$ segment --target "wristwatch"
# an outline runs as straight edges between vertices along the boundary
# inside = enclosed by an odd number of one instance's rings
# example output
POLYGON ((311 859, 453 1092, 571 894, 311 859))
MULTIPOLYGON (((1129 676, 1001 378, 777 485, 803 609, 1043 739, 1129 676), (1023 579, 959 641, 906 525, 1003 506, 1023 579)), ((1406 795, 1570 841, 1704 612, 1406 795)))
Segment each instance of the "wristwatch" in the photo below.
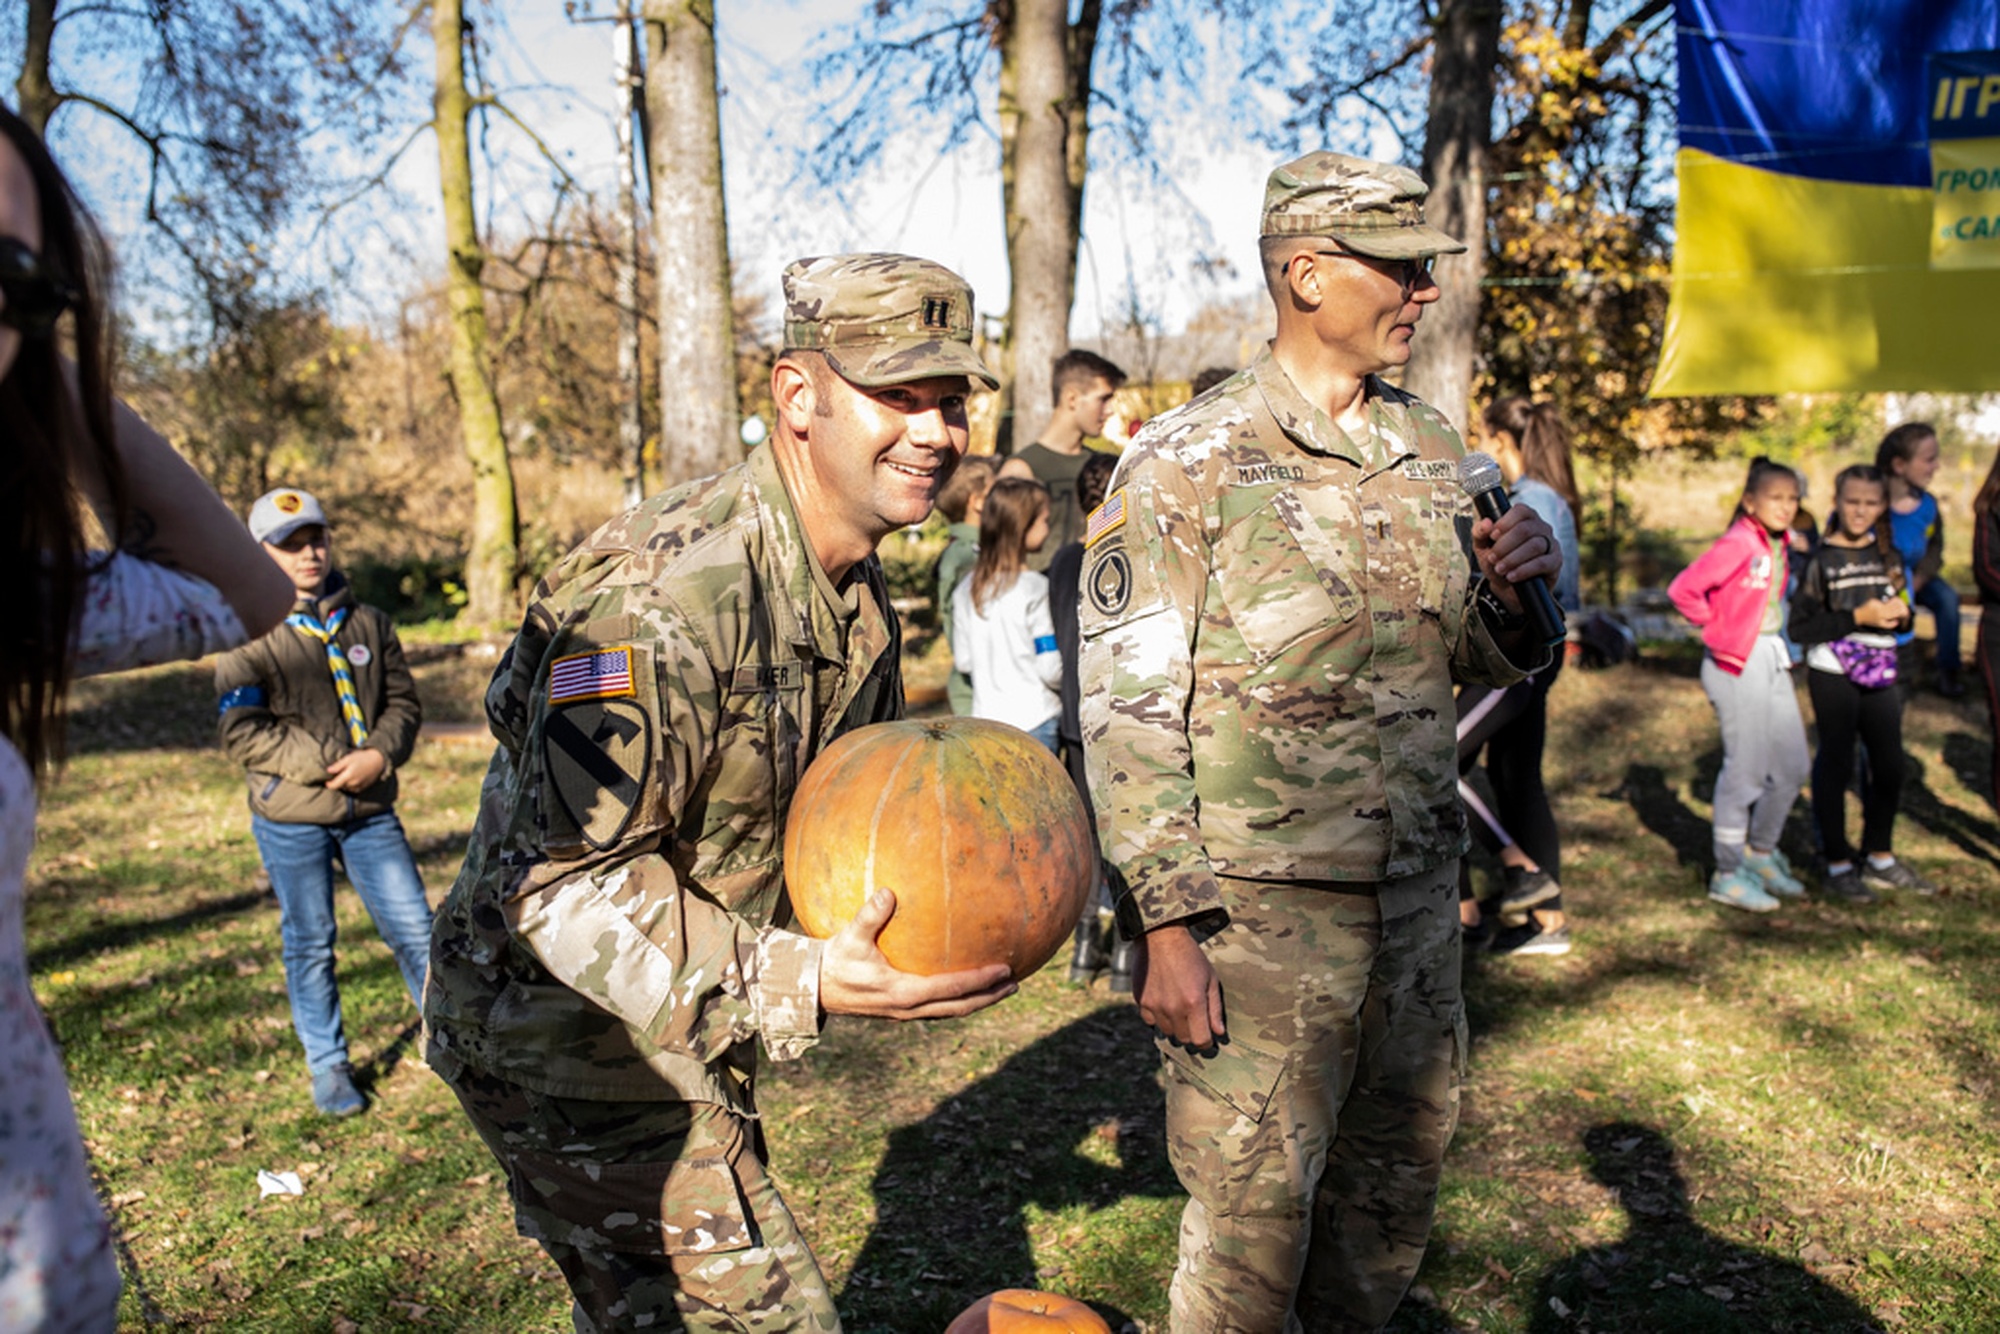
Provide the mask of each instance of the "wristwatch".
POLYGON ((1474 597, 1474 603, 1489 629, 1498 634, 1517 632, 1526 628, 1528 621, 1524 614, 1512 611, 1498 598, 1489 581, 1482 577, 1479 581, 1474 597))

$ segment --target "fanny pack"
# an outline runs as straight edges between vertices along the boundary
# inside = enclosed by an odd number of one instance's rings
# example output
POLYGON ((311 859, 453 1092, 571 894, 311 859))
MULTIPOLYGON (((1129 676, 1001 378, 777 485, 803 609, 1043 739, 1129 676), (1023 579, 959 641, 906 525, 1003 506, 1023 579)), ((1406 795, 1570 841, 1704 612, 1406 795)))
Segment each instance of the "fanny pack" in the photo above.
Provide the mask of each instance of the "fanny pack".
POLYGON ((1831 647, 1834 657, 1849 680, 1859 687, 1872 689, 1893 685, 1897 680, 1897 656, 1894 647, 1868 645, 1841 638, 1832 642, 1831 647))

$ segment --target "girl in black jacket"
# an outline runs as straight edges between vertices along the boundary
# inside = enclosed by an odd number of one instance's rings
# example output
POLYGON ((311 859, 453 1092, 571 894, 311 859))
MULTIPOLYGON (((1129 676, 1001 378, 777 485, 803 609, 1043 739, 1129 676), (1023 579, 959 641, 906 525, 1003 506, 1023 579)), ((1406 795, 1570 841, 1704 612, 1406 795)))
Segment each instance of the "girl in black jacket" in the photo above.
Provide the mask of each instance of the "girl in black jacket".
POLYGON ((1820 545, 1806 561, 1790 608, 1789 633, 1806 651, 1809 689, 1820 739, 1811 777, 1812 806, 1828 865, 1822 891, 1829 897, 1862 904, 1876 901, 1878 886, 1932 893, 1936 888, 1893 855, 1891 844, 1902 779, 1901 692, 1897 687, 1896 632, 1908 624, 1910 611, 1902 561, 1892 544, 1887 517, 1887 486, 1880 471, 1859 464, 1844 470, 1836 477, 1834 510, 1820 545), (1867 754, 1861 858, 1846 836, 1844 804, 1858 738, 1867 754))

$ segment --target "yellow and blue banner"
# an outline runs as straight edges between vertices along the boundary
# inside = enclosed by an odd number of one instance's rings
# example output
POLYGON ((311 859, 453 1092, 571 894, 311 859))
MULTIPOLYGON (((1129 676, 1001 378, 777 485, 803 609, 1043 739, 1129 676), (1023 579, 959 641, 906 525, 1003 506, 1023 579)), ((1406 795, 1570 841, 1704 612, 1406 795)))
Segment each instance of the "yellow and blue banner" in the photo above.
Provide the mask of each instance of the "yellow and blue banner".
POLYGON ((1835 391, 2000 391, 2000 64, 2000 5, 1966 0, 1676 0, 1679 70, 1678 202, 1671 299, 1654 396, 1835 391))

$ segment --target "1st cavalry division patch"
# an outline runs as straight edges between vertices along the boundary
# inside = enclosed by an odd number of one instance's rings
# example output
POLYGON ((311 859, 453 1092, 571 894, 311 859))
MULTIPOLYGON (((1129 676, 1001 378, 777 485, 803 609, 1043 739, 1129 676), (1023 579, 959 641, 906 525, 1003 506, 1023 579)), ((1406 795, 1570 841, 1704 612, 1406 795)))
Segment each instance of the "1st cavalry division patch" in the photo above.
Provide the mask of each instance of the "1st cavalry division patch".
POLYGON ((590 846, 601 851, 613 848, 630 822, 645 787, 650 767, 653 725, 644 706, 635 698, 634 649, 627 646, 565 656, 551 666, 543 741, 545 772, 560 812, 590 846))

